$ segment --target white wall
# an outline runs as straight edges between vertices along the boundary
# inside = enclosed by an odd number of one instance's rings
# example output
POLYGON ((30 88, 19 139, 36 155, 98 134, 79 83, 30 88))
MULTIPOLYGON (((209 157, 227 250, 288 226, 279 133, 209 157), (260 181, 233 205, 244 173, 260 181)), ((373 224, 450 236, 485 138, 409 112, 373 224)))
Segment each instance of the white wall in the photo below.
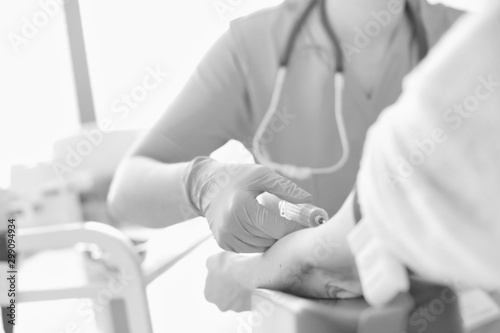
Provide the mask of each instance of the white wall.
MULTIPOLYGON (((92 82, 98 119, 110 119, 117 129, 139 128, 148 127, 165 109, 180 89, 195 65, 215 39, 227 28, 230 19, 282 2, 282 0, 191 0, 175 1, 153 0, 114 0, 98 1, 86 0, 80 2, 92 82), (122 113, 112 112, 120 106, 122 94, 128 94, 141 83, 147 72, 147 68, 169 71, 167 77, 134 108, 122 113)), ((58 0, 0 1, 0 187, 7 184, 9 165, 21 163, 33 163, 51 159, 53 142, 77 132, 79 128, 76 102, 62 6, 57 4, 58 0), (31 32, 27 26, 37 20, 40 27, 31 32), (26 39, 16 39, 13 34, 26 39)))

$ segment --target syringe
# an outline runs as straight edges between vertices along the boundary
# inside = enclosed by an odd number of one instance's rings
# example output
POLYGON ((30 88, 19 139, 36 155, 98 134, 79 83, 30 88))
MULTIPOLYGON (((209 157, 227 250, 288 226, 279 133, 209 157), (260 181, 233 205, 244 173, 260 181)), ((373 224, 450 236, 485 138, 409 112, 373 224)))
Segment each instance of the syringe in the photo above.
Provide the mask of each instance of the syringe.
POLYGON ((288 220, 292 220, 306 227, 315 227, 320 225, 324 223, 329 219, 328 215, 326 211, 313 205, 309 204, 293 204, 283 200, 279 201, 279 207, 280 215, 288 220))

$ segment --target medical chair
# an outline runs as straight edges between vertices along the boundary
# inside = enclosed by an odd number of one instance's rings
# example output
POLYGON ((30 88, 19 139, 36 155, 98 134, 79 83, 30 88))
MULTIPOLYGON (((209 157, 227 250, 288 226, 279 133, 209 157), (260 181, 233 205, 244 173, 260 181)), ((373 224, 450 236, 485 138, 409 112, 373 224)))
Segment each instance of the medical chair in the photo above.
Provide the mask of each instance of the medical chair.
MULTIPOLYGON (((102 332, 131 333, 152 333, 152 327, 146 291, 147 286, 163 273, 205 241, 212 237, 204 223, 200 223, 199 219, 194 219, 156 232, 153 237, 157 237, 165 246, 161 253, 148 253, 143 260, 135 244, 122 232, 110 226, 100 223, 92 222, 71 224, 60 226, 24 229, 18 230, 17 241, 23 253, 38 253, 43 251, 80 248, 93 249, 102 254, 94 259, 98 265, 102 264, 109 273, 106 278, 96 281, 90 281, 84 285, 65 288, 46 290, 19 290, 17 302, 35 302, 68 299, 97 299, 99 293, 111 290, 110 283, 120 275, 129 277, 123 289, 118 292, 108 293, 113 295, 108 305, 112 330, 105 328, 102 332), (182 246, 168 247, 178 239, 183 239, 182 246)), ((8 299, 0 298, 0 305, 7 305, 8 299)), ((51 274, 49 270, 40 274, 51 274)))

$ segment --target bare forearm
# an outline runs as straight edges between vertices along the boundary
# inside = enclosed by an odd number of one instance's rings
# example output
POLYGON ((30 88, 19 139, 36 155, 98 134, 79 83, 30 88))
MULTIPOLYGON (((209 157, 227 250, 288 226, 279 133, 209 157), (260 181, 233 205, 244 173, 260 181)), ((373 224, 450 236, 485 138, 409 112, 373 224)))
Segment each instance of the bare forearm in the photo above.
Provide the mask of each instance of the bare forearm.
POLYGON ((182 180, 183 173, 188 163, 178 163, 166 164, 149 158, 138 156, 133 156, 122 164, 116 174, 109 193, 108 201, 112 211, 119 219, 127 223, 138 224, 151 227, 163 227, 174 224, 195 216, 187 198, 182 180))
POLYGON ((346 210, 342 210, 340 218, 334 218, 323 226, 317 228, 300 230, 281 239, 271 248, 263 254, 247 258, 241 266, 245 266, 246 274, 241 276, 241 280, 246 280, 247 288, 265 288, 285 291, 304 296, 323 298, 332 298, 346 296, 342 293, 346 290, 356 293, 360 293, 357 273, 352 255, 345 240, 346 235, 352 227, 352 220, 345 217, 346 210))
POLYGON ((302 253, 304 238, 311 235, 310 229, 303 230, 290 234, 281 239, 268 250, 265 253, 249 258, 245 265, 249 271, 247 284, 251 288, 265 288, 284 291, 296 288, 301 284, 303 278, 307 276, 313 268, 309 262, 304 258, 302 253))
MULTIPOLYGON (((282 243, 275 247, 276 253, 268 253, 260 258, 260 264, 256 272, 254 279, 254 283, 255 287, 286 291, 294 294, 311 297, 324 298, 334 298, 340 296, 338 293, 344 290, 357 291, 360 289, 352 282, 357 280, 356 270, 351 256, 346 249, 344 244, 318 244, 318 246, 313 252, 306 256, 301 253, 292 253, 284 259, 280 252, 282 243)), ((304 232, 297 232, 301 237, 296 241, 303 241, 304 232)))

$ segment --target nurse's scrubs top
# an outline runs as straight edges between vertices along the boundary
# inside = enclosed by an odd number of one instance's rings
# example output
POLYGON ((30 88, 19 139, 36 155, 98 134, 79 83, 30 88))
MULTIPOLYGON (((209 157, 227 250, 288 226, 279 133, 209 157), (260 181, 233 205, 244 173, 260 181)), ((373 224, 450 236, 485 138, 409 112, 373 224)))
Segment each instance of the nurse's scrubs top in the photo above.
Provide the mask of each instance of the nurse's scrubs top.
MULTIPOLYGON (((239 140, 251 151, 252 138, 269 106, 279 62, 293 26, 309 1, 287 1, 280 5, 231 22, 230 28, 207 53, 177 98, 168 108, 138 148, 136 154, 150 157, 166 163, 184 162, 199 156, 207 156, 231 139, 239 140)), ((306 22, 298 37, 292 54, 280 104, 261 141, 263 151, 272 161, 310 167, 323 167, 332 165, 340 159, 342 152, 334 111, 334 78, 335 56, 331 43, 321 25, 319 9, 316 7, 306 22), (321 32, 313 36, 312 31, 321 32)), ((368 96, 346 63, 343 114, 349 142, 350 154, 346 165, 336 173, 314 176, 305 180, 291 179, 312 194, 314 204, 325 209, 331 217, 337 212, 354 185, 366 132, 382 110, 393 103, 400 96, 403 77, 419 62, 418 47, 413 29, 406 15, 395 30, 379 70, 374 89, 368 96)), ((439 5, 432 6, 422 0, 409 1, 424 22, 429 46, 433 45, 461 13, 439 5)))

